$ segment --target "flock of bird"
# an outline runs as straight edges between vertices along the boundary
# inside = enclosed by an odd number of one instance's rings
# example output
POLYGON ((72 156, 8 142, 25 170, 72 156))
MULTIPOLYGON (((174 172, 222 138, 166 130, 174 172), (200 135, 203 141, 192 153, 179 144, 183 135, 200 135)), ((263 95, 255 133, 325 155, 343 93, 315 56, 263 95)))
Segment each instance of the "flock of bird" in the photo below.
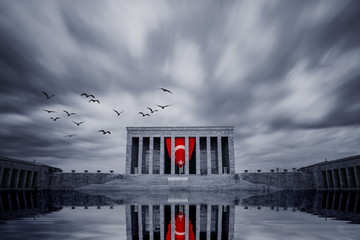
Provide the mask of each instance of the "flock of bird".
MULTIPOLYGON (((90 98, 89 103, 96 103, 100 104, 100 102, 98 99, 97 100, 93 94, 82 93, 80 96, 83 96, 87 98, 90 98)), ((147 113, 146 113, 142 111, 138 112, 142 117, 146 117, 146 116, 150 117, 150 115, 155 113, 159 111, 159 110, 148 107, 146 108, 151 112, 147 113)), ((42 93, 44 94, 46 99, 48 100, 56 95, 53 94, 51 95, 43 91, 42 93)), ((98 132, 104 134, 102 135, 110 134, 112 133, 108 130, 100 129, 102 130, 98 130, 98 132)), ((67 117, 69 117, 72 115, 76 115, 76 113, 67 111, 68 110, 63 110, 67 117)), ((171 104, 166 104, 168 105, 155 105, 160 109, 164 109, 171 106, 171 104)), ((118 116, 122 115, 125 111, 118 111, 115 109, 112 110, 116 113, 117 117, 118 116)), ((168 93, 173 94, 171 91, 165 88, 158 88, 161 90, 165 93, 168 93)), ((58 113, 55 111, 46 109, 42 111, 44 111, 50 114, 54 113, 58 113)), ((62 119, 58 116, 54 117, 50 117, 50 119, 54 121, 54 122, 60 119, 62 119)), ((68 137, 70 138, 79 135, 77 134, 69 134, 64 136, 64 137, 68 137)), ((78 122, 74 121, 71 121, 78 126, 79 126, 85 122, 85 121, 78 122)))

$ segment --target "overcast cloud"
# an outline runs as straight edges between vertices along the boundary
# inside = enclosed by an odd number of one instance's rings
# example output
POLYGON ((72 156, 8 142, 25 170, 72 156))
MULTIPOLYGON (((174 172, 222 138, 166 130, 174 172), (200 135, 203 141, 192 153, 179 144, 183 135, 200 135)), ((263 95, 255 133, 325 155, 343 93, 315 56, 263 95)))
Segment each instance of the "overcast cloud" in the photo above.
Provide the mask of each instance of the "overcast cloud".
POLYGON ((236 171, 263 169, 300 167, 322 161, 360 154, 360 2, 341 0, 313 1, 65 1, 45 1, 1 1, 0 6, 0 143, 0 155, 58 166, 65 170, 82 169, 124 172, 126 136, 126 126, 199 126, 226 125, 235 126, 236 171), (139 111, 148 112, 147 107, 156 108, 156 104, 171 106, 148 117, 140 117, 139 111), (88 102, 89 98, 79 95, 84 92, 94 94, 101 104, 88 102), (169 88, 174 94, 163 93, 158 87, 169 88), (112 135, 101 135, 100 129, 110 130, 112 135), (46 100, 42 91, 56 95, 46 100), (68 118, 63 110, 77 113, 68 118), (125 112, 118 117, 112 109, 125 112), (77 127, 72 121, 85 122, 77 127), (61 117, 56 122, 49 118, 57 116, 61 117), (78 134, 73 137, 63 137, 69 134, 78 134), (57 112, 46 113, 45 109, 57 112))

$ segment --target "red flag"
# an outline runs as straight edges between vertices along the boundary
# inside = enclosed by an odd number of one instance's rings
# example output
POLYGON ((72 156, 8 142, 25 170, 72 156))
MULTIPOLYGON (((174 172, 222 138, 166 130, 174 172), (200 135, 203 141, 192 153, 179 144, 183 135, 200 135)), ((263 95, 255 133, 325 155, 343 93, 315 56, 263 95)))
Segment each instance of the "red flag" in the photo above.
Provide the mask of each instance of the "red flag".
MULTIPOLYGON (((181 212, 180 212, 176 215, 175 220, 175 240, 185 240, 185 215, 181 212)), ((189 240, 195 240, 195 236, 193 231, 193 227, 190 219, 189 221, 189 240)), ((170 240, 171 238, 171 220, 170 223, 168 225, 168 229, 166 237, 166 240, 170 240)))
MULTIPOLYGON (((181 168, 186 164, 185 161, 185 138, 183 137, 176 137, 175 140, 175 164, 180 168, 181 168)), ((195 142, 196 137, 189 137, 189 160, 191 159, 194 148, 195 142)), ((172 148, 171 145, 171 138, 165 138, 167 149, 170 156, 171 159, 172 148)))

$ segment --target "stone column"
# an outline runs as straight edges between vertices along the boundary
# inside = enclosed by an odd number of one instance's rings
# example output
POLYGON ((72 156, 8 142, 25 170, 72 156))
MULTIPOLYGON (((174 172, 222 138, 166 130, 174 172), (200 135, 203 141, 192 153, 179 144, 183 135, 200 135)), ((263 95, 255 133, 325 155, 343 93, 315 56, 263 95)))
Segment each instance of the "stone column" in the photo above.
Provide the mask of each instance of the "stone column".
POLYGON ((164 232, 165 234, 164 226, 165 222, 164 224, 164 216, 165 218, 164 211, 164 205, 160 205, 160 239, 163 240, 164 240, 164 232))
POLYGON ((14 174, 16 174, 15 179, 16 177, 15 182, 15 186, 12 188, 18 188, 18 185, 20 173, 20 169, 17 169, 16 173, 14 174))
POLYGON ((29 188, 32 188, 33 183, 33 179, 34 171, 31 171, 30 173, 30 177, 29 188))
POLYGON ((185 239, 189 239, 189 205, 185 205, 185 239))
MULTIPOLYGON (((219 171, 218 172, 219 174, 223 174, 222 163, 222 149, 221 140, 221 136, 218 136, 217 139, 217 146, 218 150, 217 148, 218 152, 217 150, 218 156, 217 156, 218 158, 218 167, 219 171)), ((219 237, 218 239, 220 239, 219 237)))
POLYGON ((199 204, 197 204, 196 207, 196 222, 195 231, 196 231, 195 235, 195 239, 200 239, 200 209, 201 205, 199 204))
POLYGON ((327 179, 328 183, 327 181, 328 188, 333 188, 333 184, 332 177, 329 171, 330 170, 324 170, 326 171, 327 179))
POLYGON ((234 239, 234 230, 235 214, 235 205, 231 205, 229 208, 229 235, 229 239, 234 239))
POLYGON ((154 137, 150 136, 149 145, 149 174, 152 175, 153 173, 153 165, 154 161, 153 157, 154 147, 154 137))
POLYGON ((149 205, 149 234, 150 240, 154 240, 154 234, 153 219, 153 206, 151 205, 149 205))
POLYGON ((10 187, 11 181, 11 180, 13 172, 14 169, 10 168, 9 173, 8 179, 5 179, 6 185, 5 183, 5 188, 10 188, 11 186, 10 187))
MULTIPOLYGON (((356 193, 355 203, 358 203, 360 200, 360 193, 358 190, 356 193)), ((354 209, 353 213, 356 213, 358 211, 357 207, 358 209, 358 204, 354 204, 354 209)))
POLYGON ((175 240, 175 207, 172 203, 171 208, 171 240, 175 240))
POLYGON ((23 173, 21 170, 20 172, 22 172, 23 175, 22 180, 23 181, 19 183, 19 188, 25 188, 26 186, 27 171, 25 170, 23 170, 23 173))
POLYGON ((218 218, 217 222, 218 228, 217 239, 219 239, 220 240, 222 236, 222 207, 223 209, 222 205, 219 205, 218 208, 218 218))
POLYGON ((3 169, 5 168, 1 167, 0 170, 0 187, 1 189, 1 185, 3 174, 3 169))
POLYGON ((331 175, 333 176, 334 184, 334 188, 339 188, 337 187, 341 185, 340 184, 337 180, 337 177, 334 175, 336 174, 334 170, 335 169, 331 169, 331 175))
POLYGON ((208 204, 207 207, 207 226, 206 228, 207 232, 206 236, 207 240, 210 240, 211 238, 211 204, 208 204))
MULTIPOLYGON (((196 148, 196 175, 199 175, 200 173, 200 137, 198 136, 196 136, 196 144, 195 142, 196 148)), ((200 238, 195 238, 198 239, 200 238)))
POLYGON ((142 163, 143 147, 143 137, 139 137, 139 144, 138 159, 138 174, 142 174, 142 163))
POLYGON ((143 238, 143 224, 142 226, 143 220, 143 214, 142 207, 140 204, 138 207, 138 224, 139 228, 138 226, 139 236, 139 240, 142 240, 143 238))
POLYGON ((163 175, 164 173, 164 138, 162 135, 160 138, 160 174, 163 175))
MULTIPOLYGON (((341 189, 345 188, 345 184, 344 183, 342 173, 340 167, 338 170, 339 174, 340 184, 340 186, 341 189)), ((325 175, 326 177, 326 174, 325 175)))
POLYGON ((189 136, 185 137, 185 174, 189 174, 190 161, 189 156, 189 137, 187 137, 189 136))
POLYGON ((173 135, 171 138, 171 174, 175 174, 175 138, 173 135))
POLYGON ((131 174, 131 168, 132 152, 132 138, 128 133, 127 137, 126 154, 126 174, 131 174))
POLYGON ((359 167, 355 166, 354 167, 354 172, 355 180, 357 188, 360 188, 360 173, 359 173, 357 168, 359 167))
MULTIPOLYGON (((4 212, 4 208, 3 205, 4 207, 2 197, 0 194, 0 212, 4 212)), ((21 191, 20 194, 22 194, 21 191)))
POLYGON ((235 164, 234 147, 234 140, 232 136, 229 136, 228 140, 229 156, 229 169, 230 167, 229 172, 231 174, 235 174, 235 164))
POLYGON ((345 171, 348 185, 348 188, 352 188, 352 183, 351 178, 348 167, 345 167, 345 171))
POLYGON ((211 145, 210 136, 207 136, 206 139, 207 155, 207 173, 208 175, 212 174, 211 171, 211 145))
POLYGON ((132 224, 131 224, 132 222, 131 207, 130 205, 125 205, 126 215, 126 233, 127 239, 133 239, 132 234, 132 224))

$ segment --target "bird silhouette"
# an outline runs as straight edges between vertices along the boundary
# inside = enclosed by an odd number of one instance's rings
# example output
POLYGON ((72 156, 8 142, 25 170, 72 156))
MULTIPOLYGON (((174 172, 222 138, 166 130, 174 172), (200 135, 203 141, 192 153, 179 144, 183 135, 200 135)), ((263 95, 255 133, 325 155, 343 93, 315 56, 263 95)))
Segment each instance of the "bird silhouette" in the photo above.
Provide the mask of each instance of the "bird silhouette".
POLYGON ((139 114, 140 114, 144 117, 146 116, 150 116, 151 115, 146 113, 145 115, 143 112, 139 112, 139 114))
POLYGON ((49 113, 57 113, 55 111, 49 110, 43 110, 49 113))
POLYGON ((164 108, 168 107, 172 105, 170 104, 166 105, 156 105, 159 107, 163 109, 166 109, 164 108))
POLYGON ((77 136, 77 134, 70 134, 68 135, 63 136, 65 137, 70 137, 77 136))
POLYGON ((113 109, 117 114, 119 116, 125 111, 118 112, 117 110, 113 109))
POLYGON ((103 132, 103 135, 107 134, 111 134, 111 132, 110 131, 100 130, 97 132, 103 132))
POLYGON ((100 105, 100 101, 95 99, 91 99, 87 102, 98 102, 100 105))
POLYGON ((42 92, 46 97, 46 99, 50 99, 50 98, 55 96, 56 95, 51 95, 49 96, 46 92, 42 92))
POLYGON ((173 94, 171 91, 165 88, 158 88, 164 91, 162 92, 167 92, 173 94))
POLYGON ((71 121, 74 123, 78 126, 83 123, 84 123, 84 121, 77 123, 79 122, 71 121))
POLYGON ((82 92, 81 96, 86 96, 86 98, 90 97, 95 98, 95 96, 91 94, 83 93, 82 92))
POLYGON ((152 108, 148 107, 146 108, 149 109, 151 112, 151 114, 158 111, 159 110, 153 110, 152 108))
POLYGON ((56 121, 58 119, 60 119, 60 117, 56 117, 56 118, 51 117, 50 119, 53 119, 51 120, 56 121))
POLYGON ((76 114, 74 113, 69 113, 68 111, 64 110, 63 111, 69 116, 76 114))

